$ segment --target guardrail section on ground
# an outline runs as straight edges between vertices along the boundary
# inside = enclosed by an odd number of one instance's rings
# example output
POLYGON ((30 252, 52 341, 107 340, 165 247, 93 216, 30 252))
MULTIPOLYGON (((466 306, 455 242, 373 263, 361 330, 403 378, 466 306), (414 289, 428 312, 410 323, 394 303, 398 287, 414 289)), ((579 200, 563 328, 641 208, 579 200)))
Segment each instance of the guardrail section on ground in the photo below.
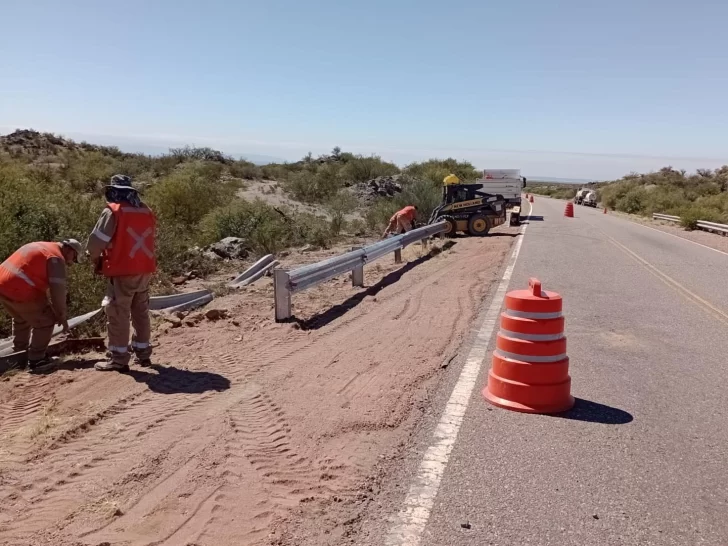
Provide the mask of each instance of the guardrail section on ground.
POLYGON ((373 261, 387 254, 394 253, 396 262, 401 261, 401 250, 407 246, 413 243, 443 232, 446 228, 446 222, 438 222, 376 243, 329 259, 292 270, 275 269, 274 277, 275 320, 279 322, 291 318, 291 295, 321 283, 329 279, 348 272, 352 272, 352 285, 356 287, 364 286, 364 265, 373 261))

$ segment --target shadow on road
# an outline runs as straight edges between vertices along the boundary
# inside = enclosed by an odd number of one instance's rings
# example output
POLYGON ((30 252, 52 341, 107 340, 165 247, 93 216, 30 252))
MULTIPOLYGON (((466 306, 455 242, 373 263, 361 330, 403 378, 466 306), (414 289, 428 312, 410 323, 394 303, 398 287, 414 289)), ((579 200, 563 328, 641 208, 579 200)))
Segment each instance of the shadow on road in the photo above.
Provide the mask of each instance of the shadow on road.
POLYGON ((569 411, 559 414, 552 415, 554 417, 587 422, 616 425, 629 423, 633 421, 633 416, 629 413, 623 410, 595 402, 589 401, 584 399, 576 398, 575 406, 569 411))
POLYGON ((221 392, 230 388, 230 381, 223 376, 216 373, 201 371, 193 371, 176 368, 172 366, 169 367, 154 365, 150 368, 158 373, 151 373, 145 370, 135 369, 122 373, 130 376, 139 383, 146 383, 151 391, 162 394, 176 394, 180 393, 191 394, 199 394, 209 391, 221 392))
POLYGON ((544 221, 544 217, 542 216, 527 216, 522 218, 522 223, 530 221, 544 221))
POLYGON ((457 242, 449 240, 440 248, 434 248, 427 254, 413 261, 409 262, 399 269, 388 274, 375 284, 349 298, 342 303, 334 306, 326 311, 313 316, 305 321, 294 317, 290 321, 298 323, 303 330, 315 330, 323 327, 344 315, 349 311, 359 305, 366 297, 375 295, 383 289, 399 281, 407 272, 424 263, 443 252, 453 247, 457 242))

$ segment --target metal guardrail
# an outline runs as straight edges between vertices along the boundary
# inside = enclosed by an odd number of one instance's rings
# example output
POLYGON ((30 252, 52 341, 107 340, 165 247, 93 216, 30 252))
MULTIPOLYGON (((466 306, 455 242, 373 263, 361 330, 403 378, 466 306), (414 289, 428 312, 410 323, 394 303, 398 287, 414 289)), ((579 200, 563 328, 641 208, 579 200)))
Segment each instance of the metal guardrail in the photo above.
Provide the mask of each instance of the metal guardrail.
POLYGON ((697 226, 702 230, 721 233, 723 235, 728 235, 728 225, 710 222, 704 221, 698 221, 697 226))
MULTIPOLYGON (((723 235, 728 235, 728 225, 706 221, 699 220, 697 223, 697 227, 702 230, 706 231, 719 233, 723 235)), ((653 214, 653 219, 679 223, 681 218, 678 216, 654 213, 653 214)))
POLYGON ((445 231, 447 222, 438 222, 376 243, 329 259, 292 270, 274 269, 274 278, 275 321, 279 322, 291 318, 291 295, 321 283, 329 279, 348 272, 352 272, 352 285, 361 288, 364 284, 364 265, 373 261, 387 254, 394 253, 396 263, 401 262, 401 250, 412 243, 422 240, 445 231))
POLYGON ((680 221, 680 217, 678 216, 669 215, 656 213, 653 213, 653 219, 661 220, 665 221, 676 222, 676 223, 680 221))

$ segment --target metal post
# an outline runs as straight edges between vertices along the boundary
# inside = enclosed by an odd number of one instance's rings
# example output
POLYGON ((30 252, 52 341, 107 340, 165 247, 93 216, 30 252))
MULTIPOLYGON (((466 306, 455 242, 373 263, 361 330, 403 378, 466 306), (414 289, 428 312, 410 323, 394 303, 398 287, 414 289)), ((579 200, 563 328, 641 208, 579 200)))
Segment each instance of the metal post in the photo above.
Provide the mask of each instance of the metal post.
POLYGON ((289 274, 287 270, 281 269, 274 269, 274 290, 275 312, 275 319, 277 323, 291 318, 291 296, 289 274))
POLYGON ((352 287, 364 287, 364 272, 363 263, 354 268, 351 275, 352 281, 352 287))
MULTIPOLYGON (((352 285, 354 287, 364 287, 364 272, 363 265, 363 259, 359 264, 353 268, 351 273, 352 285)), ((351 251, 359 250, 363 247, 352 247, 351 251)))
POLYGON ((402 253, 401 249, 397 249, 394 253, 395 259, 395 263, 398 264, 402 262, 402 253))

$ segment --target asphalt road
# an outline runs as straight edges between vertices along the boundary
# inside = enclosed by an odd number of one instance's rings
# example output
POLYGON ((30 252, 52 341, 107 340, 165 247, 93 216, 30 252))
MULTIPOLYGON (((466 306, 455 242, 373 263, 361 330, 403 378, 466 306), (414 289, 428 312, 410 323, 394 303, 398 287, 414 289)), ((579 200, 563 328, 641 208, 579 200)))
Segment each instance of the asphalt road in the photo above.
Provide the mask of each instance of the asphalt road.
POLYGON ((527 415, 491 407, 479 393, 486 380, 489 362, 484 365, 420 542, 421 546, 508 545, 728 545, 728 256, 580 205, 574 219, 563 218, 564 202, 538 197, 509 288, 525 288, 531 275, 540 278, 545 289, 559 292, 564 298, 573 393, 578 399, 576 408, 564 416, 527 415))

